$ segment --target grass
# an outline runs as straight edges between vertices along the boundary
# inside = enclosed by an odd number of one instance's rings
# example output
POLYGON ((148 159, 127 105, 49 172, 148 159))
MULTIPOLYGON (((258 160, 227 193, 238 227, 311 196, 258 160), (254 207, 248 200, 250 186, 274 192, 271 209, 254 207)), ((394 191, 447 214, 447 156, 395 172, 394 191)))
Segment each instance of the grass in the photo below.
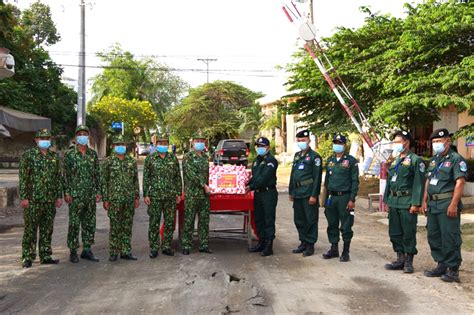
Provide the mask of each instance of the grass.
POLYGON ((470 251, 474 251, 474 223, 470 223, 462 225, 462 236, 463 240, 462 249, 465 250, 470 251))

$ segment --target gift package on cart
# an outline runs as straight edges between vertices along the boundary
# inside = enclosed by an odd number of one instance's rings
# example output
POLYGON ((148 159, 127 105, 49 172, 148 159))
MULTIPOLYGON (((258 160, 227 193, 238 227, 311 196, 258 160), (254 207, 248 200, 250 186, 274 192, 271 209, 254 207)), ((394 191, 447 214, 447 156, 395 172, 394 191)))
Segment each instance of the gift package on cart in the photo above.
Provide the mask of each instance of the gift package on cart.
POLYGON ((211 194, 245 194, 245 188, 250 178, 250 170, 247 170, 245 166, 229 165, 211 165, 209 171, 209 185, 211 189, 211 194))

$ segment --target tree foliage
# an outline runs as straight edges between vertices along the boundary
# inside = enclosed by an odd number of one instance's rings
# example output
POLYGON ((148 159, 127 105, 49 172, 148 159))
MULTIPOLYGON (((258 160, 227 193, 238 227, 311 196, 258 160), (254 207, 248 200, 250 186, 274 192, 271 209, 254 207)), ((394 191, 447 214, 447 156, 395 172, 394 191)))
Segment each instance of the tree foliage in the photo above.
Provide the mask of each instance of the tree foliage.
MULTIPOLYGON (((404 20, 386 15, 374 14, 367 8, 362 8, 368 15, 363 26, 356 30, 341 27, 332 37, 323 39, 323 45, 327 48, 326 53, 360 104, 362 109, 375 125, 382 127, 409 127, 428 125, 439 118, 439 110, 454 104, 459 111, 470 110, 474 99, 474 58, 472 54, 474 39, 473 3, 460 4, 455 1, 432 1, 413 6, 405 4, 408 14, 404 20)), ((287 84, 293 95, 301 97, 289 107, 291 112, 305 114, 304 121, 317 133, 354 130, 335 97, 330 90, 312 59, 308 57, 306 52, 299 50, 294 56, 295 62, 286 66, 291 75, 287 84)))

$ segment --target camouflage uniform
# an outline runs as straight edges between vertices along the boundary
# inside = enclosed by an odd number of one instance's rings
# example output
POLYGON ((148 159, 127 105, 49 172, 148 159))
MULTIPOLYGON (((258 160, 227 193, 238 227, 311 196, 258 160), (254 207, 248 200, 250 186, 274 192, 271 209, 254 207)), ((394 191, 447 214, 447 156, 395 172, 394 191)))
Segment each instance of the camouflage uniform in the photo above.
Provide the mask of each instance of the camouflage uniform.
POLYGON ((145 160, 143 178, 143 193, 144 197, 150 197, 151 203, 148 207, 148 213, 150 217, 148 235, 151 251, 158 251, 160 246, 159 240, 160 226, 160 220, 163 212, 165 225, 164 236, 162 242, 162 250, 170 249, 174 231, 175 224, 176 204, 176 197, 181 195, 182 191, 182 185, 180 169, 178 160, 174 154, 167 152, 164 158, 160 157, 159 153, 154 153, 148 156, 145 160))
POLYGON ((200 249, 208 248, 210 204, 209 197, 205 192, 203 186, 208 184, 209 178, 209 159, 207 154, 203 152, 201 157, 194 151, 187 152, 183 159, 183 174, 185 199, 184 222, 184 230, 182 240, 182 248, 188 250, 192 248, 192 236, 194 229, 195 216, 198 215, 198 232, 200 243, 200 249))
POLYGON ((67 244, 71 252, 75 252, 79 247, 79 232, 81 228, 83 247, 84 251, 89 251, 92 244, 94 244, 94 238, 96 227, 96 196, 100 195, 99 178, 99 165, 97 153, 88 147, 83 155, 76 146, 67 151, 64 158, 64 183, 65 195, 69 195, 73 198, 72 202, 69 206, 69 226, 68 231, 67 244))
POLYGON ((131 252, 131 244, 133 221, 133 217, 135 212, 134 205, 135 199, 139 199, 139 189, 137 163, 134 159, 126 154, 123 160, 119 159, 114 153, 101 164, 101 189, 103 202, 111 202, 107 212, 110 220, 110 233, 109 238, 110 246, 109 250, 111 255, 116 255, 120 253, 128 256, 131 252))
MULTIPOLYGON (((33 261, 36 257, 36 250, 37 234, 39 229, 39 256, 41 262, 51 260, 52 251, 51 244, 55 214, 56 214, 55 201, 62 198, 62 181, 60 165, 60 161, 56 153, 49 150, 44 156, 38 147, 35 147, 26 151, 21 158, 19 170, 19 188, 20 200, 29 200, 29 206, 24 209, 24 232, 22 244, 22 261, 33 261)), ((42 130, 37 133, 36 137, 50 137, 49 131, 42 130)))

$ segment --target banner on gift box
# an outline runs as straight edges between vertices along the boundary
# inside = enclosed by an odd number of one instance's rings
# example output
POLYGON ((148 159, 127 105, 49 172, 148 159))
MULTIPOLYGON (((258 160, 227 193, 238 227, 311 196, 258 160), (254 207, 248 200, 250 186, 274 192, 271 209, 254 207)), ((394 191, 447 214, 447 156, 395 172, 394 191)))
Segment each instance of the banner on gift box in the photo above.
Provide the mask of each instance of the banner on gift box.
POLYGON ((250 176, 249 172, 245 166, 227 165, 211 165, 209 171, 209 185, 211 189, 211 193, 216 194, 245 194, 245 188, 249 180, 250 176))

